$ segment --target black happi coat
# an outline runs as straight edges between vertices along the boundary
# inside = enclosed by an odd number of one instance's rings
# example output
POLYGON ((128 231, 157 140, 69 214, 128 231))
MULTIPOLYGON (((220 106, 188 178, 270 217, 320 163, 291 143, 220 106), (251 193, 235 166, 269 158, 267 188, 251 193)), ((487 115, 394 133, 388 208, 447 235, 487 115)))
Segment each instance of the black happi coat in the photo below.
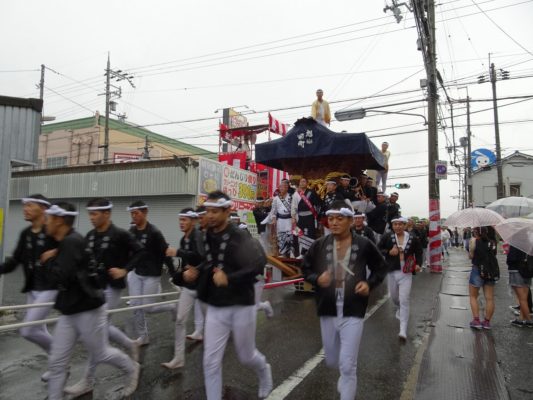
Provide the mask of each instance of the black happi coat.
MULTIPOLYGON (((392 256, 389 253, 396 243, 394 231, 389 231, 380 240, 378 247, 384 256, 389 268, 389 272, 397 270, 401 270, 400 255, 392 256)), ((409 238, 404 248, 404 261, 409 256, 414 255, 418 266, 422 265, 422 261, 423 249, 420 243, 420 239, 414 234, 409 234, 409 238)))
POLYGON ((257 276, 263 274, 266 263, 266 256, 259 242, 248 233, 233 224, 229 223, 223 231, 216 233, 209 230, 206 235, 206 261, 200 268, 200 274, 197 289, 199 299, 210 305, 220 307, 238 305, 255 305, 254 286, 257 276), (228 282, 228 287, 217 287, 213 281, 213 271, 215 267, 220 268, 227 274, 228 282))
POLYGON ((166 251, 168 247, 168 243, 159 229, 154 225, 147 223, 145 229, 139 230, 134 227, 130 228, 130 233, 135 237, 137 241, 143 245, 144 249, 143 253, 134 266, 135 273, 142 276, 161 276, 163 263, 165 262, 166 256, 166 251))
POLYGON ((67 235, 59 244, 58 249, 58 253, 49 263, 49 270, 51 278, 58 287, 58 295, 56 299, 54 307, 63 314, 70 315, 95 309, 103 305, 105 301, 102 290, 98 286, 97 278, 90 275, 96 271, 90 269, 92 255, 88 250, 84 239, 81 235, 72 229, 67 235))
MULTIPOLYGON (((368 304, 368 296, 355 295, 355 287, 358 282, 366 281, 371 290, 382 282, 387 272, 385 261, 375 245, 365 237, 358 235, 352 230, 352 239, 351 254, 348 268, 353 272, 354 276, 346 273, 344 285, 344 301, 343 316, 349 316, 363 318, 368 304), (371 273, 367 280, 366 273, 366 265, 371 273)), ((317 312, 319 316, 337 316, 335 280, 333 278, 330 286, 326 288, 318 286, 317 281, 320 275, 327 270, 332 268, 332 259, 334 240, 333 235, 328 235, 314 242, 304 258, 303 267, 304 279, 314 285, 316 294, 317 312)))
POLYGON ((369 227, 365 225, 362 230, 358 230, 354 227, 352 228, 357 234, 365 237, 371 241, 372 243, 376 244, 376 240, 374 231, 369 227))
POLYGON ((88 232, 85 238, 88 250, 92 252, 98 268, 98 272, 101 286, 104 287, 108 284, 112 287, 122 289, 126 287, 125 278, 112 279, 108 273, 109 268, 121 268, 130 271, 142 260, 144 249, 141 243, 136 240, 131 233, 112 224, 111 224, 106 232, 98 232, 94 229, 88 232))
POLYGON ((376 205, 376 208, 369 212, 367 215, 368 226, 378 234, 383 234, 385 230, 387 222, 387 214, 388 208, 387 204, 384 202, 376 205))
POLYGON ((4 263, 0 263, 0 274, 9 273, 15 270, 17 266, 21 264, 23 266, 25 281, 22 291, 23 293, 33 290, 39 291, 46 290, 53 290, 57 288, 52 282, 48 275, 48 271, 40 262, 40 257, 42 253, 57 247, 57 243, 54 239, 47 235, 44 229, 36 233, 32 232, 31 225, 23 230, 20 234, 15 251, 11 257, 7 257, 4 263))
POLYGON ((183 236, 180 241, 180 247, 176 255, 182 259, 180 268, 176 270, 172 279, 174 284, 195 290, 198 282, 187 283, 183 279, 183 273, 186 269, 184 268, 188 265, 197 267, 198 266, 205 261, 204 235, 202 231, 195 226, 188 237, 183 236))

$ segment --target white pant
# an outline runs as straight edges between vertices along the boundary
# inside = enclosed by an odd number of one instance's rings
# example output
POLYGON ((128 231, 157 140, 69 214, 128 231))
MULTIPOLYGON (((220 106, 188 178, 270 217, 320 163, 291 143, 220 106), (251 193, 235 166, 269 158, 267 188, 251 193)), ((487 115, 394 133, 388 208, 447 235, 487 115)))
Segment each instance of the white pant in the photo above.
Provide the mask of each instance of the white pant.
MULTIPOLYGON (((116 343, 129 350, 131 350, 133 345, 133 340, 131 339, 117 327, 111 324, 110 319, 110 315, 107 317, 108 339, 116 343)), ((120 305, 122 289, 114 288, 108 285, 104 291, 106 302, 106 309, 110 310, 116 308, 120 305)), ((89 352, 89 363, 86 374, 86 378, 93 379, 98 361, 89 352)))
MULTIPOLYGON (((147 295, 161 293, 161 276, 145 276, 139 275, 134 271, 128 272, 128 287, 130 296, 147 295)), ((133 310, 133 316, 137 335, 144 338, 148 336, 148 329, 146 321, 145 314, 175 311, 177 306, 170 304, 166 305, 160 305, 144 309, 133 310)), ((133 299, 129 302, 131 306, 144 305, 153 303, 159 301, 157 298, 146 298, 142 299, 133 299)))
POLYGON ((388 288, 391 299, 396 307, 399 307, 400 325, 400 335, 407 336, 407 328, 409 317, 409 312, 410 294, 412 283, 412 273, 404 273, 400 270, 389 272, 387 277, 388 281, 388 288))
POLYGON ((205 318, 206 305, 202 302, 196 298, 194 308, 194 319, 195 331, 198 332, 203 333, 204 330, 205 318))
POLYGON ((108 324, 105 305, 96 309, 71 315, 62 315, 56 325, 49 359, 49 367, 50 375, 48 386, 49 400, 63 399, 63 391, 67 376, 67 367, 73 350, 78 338, 82 341, 91 358, 96 363, 108 363, 130 374, 134 371, 134 363, 129 357, 117 349, 109 346, 107 328, 108 324))
MULTIPOLYGON (((22 327, 19 332, 25 339, 41 347, 46 353, 50 352, 52 337, 47 328, 46 324, 22 327)), ((57 290, 46 290, 44 291, 31 291, 27 293, 27 304, 54 302, 57 295, 57 290)), ((30 322, 42 320, 46 318, 50 312, 53 306, 48 306, 46 307, 39 307, 27 309, 23 322, 30 322)))
POLYGON ((255 344, 256 322, 256 306, 237 306, 217 307, 209 305, 207 307, 204 341, 204 355, 203 359, 204 377, 207 400, 222 400, 222 364, 225 348, 230 335, 233 334, 234 345, 240 363, 253 369, 259 378, 267 367, 265 356, 257 350, 255 344))
POLYGON ((357 388, 357 365, 358 353, 363 331, 364 323, 364 319, 355 317, 343 317, 343 301, 337 304, 337 317, 327 316, 320 317, 321 334, 325 355, 325 361, 328 367, 332 368, 339 369, 340 375, 337 387, 341 400, 354 400, 357 388))
POLYGON ((383 192, 386 192, 386 185, 388 173, 389 172, 384 170, 382 171, 377 171, 376 178, 376 187, 380 188, 379 187, 380 183, 381 183, 383 192))
POLYGON ((177 309, 177 316, 175 326, 175 348, 174 359, 176 359, 184 363, 185 355, 186 324, 191 310, 195 306, 195 331, 203 335, 203 318, 197 320, 196 319, 198 313, 203 317, 203 314, 200 301, 197 300, 197 291, 182 287, 177 309), (201 322, 201 325, 196 325, 196 322, 201 322))

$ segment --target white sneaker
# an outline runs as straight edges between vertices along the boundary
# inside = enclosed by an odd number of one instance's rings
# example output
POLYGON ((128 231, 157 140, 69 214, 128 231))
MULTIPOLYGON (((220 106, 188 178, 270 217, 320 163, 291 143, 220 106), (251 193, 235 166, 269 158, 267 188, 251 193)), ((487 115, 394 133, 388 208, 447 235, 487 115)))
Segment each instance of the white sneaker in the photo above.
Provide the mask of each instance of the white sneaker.
POLYGON ((51 374, 50 371, 46 371, 46 372, 42 374, 40 380, 41 378, 41 381, 46 383, 47 381, 48 383, 51 374))
POLYGON ((271 392, 273 388, 273 382, 271 368, 270 364, 267 363, 265 368, 260 377, 259 382, 259 386, 258 397, 261 399, 265 399, 271 392))
POLYGON ((271 303, 268 301, 264 301, 266 302, 261 302, 261 309, 264 311, 267 318, 271 318, 274 316, 274 312, 271 303))
POLYGON ((72 398, 76 398, 91 392, 94 390, 94 382, 95 384, 94 378, 87 378, 85 377, 73 385, 65 387, 64 393, 68 395, 72 398))
POLYGON ((150 340, 148 335, 144 336, 142 336, 136 339, 135 342, 140 346, 144 346, 149 344, 150 342, 150 340))
POLYGON ((124 388, 122 393, 124 397, 125 397, 129 396, 133 394, 137 388, 139 379, 140 371, 140 364, 136 362, 134 364, 134 371, 129 375, 129 379, 124 388))
POLYGON ((187 339, 195 341, 203 341, 203 336, 200 332, 196 331, 195 331, 191 334, 186 336, 187 339))
POLYGON ((183 360, 178 360, 177 358, 173 358, 172 360, 166 363, 161 363, 161 367, 162 366, 168 369, 176 369, 184 367, 185 364, 183 360))

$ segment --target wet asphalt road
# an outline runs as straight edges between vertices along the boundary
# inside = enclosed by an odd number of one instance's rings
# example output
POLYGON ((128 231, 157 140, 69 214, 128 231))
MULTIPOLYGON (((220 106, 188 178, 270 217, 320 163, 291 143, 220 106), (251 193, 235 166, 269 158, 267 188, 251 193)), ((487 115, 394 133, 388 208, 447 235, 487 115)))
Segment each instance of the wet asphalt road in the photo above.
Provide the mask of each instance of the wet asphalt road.
MULTIPOLYGON (((382 302, 387 287, 383 284, 372 294, 370 308, 378 303, 383 303, 366 322, 359 356, 358 379, 358 399, 409 399, 415 391, 421 359, 432 327, 432 320, 443 275, 424 272, 415 276, 411 298, 411 315, 408 332, 409 338, 406 344, 400 344, 397 337, 398 325, 390 300, 382 302)), ((309 360, 314 358, 321 349, 320 331, 312 295, 294 293, 293 288, 277 288, 263 293, 274 305, 275 317, 267 320, 262 312, 258 315, 257 332, 257 348, 265 355, 272 366, 274 387, 285 386, 288 379, 309 360)), ((186 368, 176 371, 169 371, 160 367, 160 363, 171 359, 173 351, 173 324, 167 313, 148 317, 151 331, 151 344, 143 348, 141 382, 133 399, 205 399, 202 369, 202 344, 188 343, 186 368)), ((524 358, 524 351, 532 353, 533 330, 523 330, 507 325, 510 318, 507 306, 512 300, 504 283, 497 287, 495 327, 492 333, 501 368, 506 379, 511 400, 533 399, 530 380, 530 361, 524 358)), ((20 338, 14 331, 8 334, 0 334, 0 399, 46 399, 46 386, 39 381, 39 376, 46 370, 46 357, 36 346, 20 338)), ((336 384, 339 372, 328 369, 322 360, 287 394, 274 398, 295 400, 312 399, 337 399, 336 384)), ((239 365, 231 343, 226 352, 223 371, 226 399, 257 399, 257 382, 253 373, 239 365)), ((97 373, 98 383, 93 395, 83 396, 82 400, 115 398, 123 379, 118 371, 106 366, 100 366, 97 373)), ((4 303, 23 303, 23 298, 16 292, 21 286, 19 275, 6 276, 4 303)), ((70 383, 75 382, 82 374, 85 358, 83 350, 79 346, 72 360, 70 383)), ((452 250, 452 263, 467 263, 466 256, 461 250, 452 250)), ((132 330, 125 313, 115 320, 130 334, 132 330)), ((434 400, 443 398, 435 394, 434 400)))

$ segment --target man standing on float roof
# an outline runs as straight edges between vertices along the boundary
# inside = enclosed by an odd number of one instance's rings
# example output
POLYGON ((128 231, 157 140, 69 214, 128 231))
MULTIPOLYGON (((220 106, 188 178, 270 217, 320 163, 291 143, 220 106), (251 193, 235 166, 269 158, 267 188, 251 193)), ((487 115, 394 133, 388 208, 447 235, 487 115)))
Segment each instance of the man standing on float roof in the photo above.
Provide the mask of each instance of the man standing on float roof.
POLYGON ((204 343, 204 356, 203 360, 205 387, 207 400, 222 400, 222 364, 227 341, 232 336, 239 361, 254 371, 259 380, 258 398, 265 399, 272 390, 272 379, 271 368, 264 355, 257 350, 255 345, 256 327, 256 313, 254 286, 256 276, 263 272, 266 261, 266 256, 260 244, 248 233, 229 222, 232 202, 228 195, 220 191, 210 192, 204 204, 207 212, 208 228, 205 241, 206 263, 202 268, 186 270, 183 274, 183 280, 190 282, 198 281, 198 297, 207 304, 204 343))
POLYGON ((331 114, 329 104, 326 100, 323 99, 323 89, 318 89, 316 93, 317 99, 312 103, 311 112, 311 117, 320 124, 324 126, 329 126, 331 119, 331 114))
POLYGON ((363 331, 364 318, 368 304, 369 292, 382 282, 387 272, 385 261, 376 247, 370 240, 351 229, 355 212, 343 201, 335 201, 326 213, 331 233, 314 242, 304 258, 303 273, 305 280, 314 285, 318 315, 320 319, 321 334, 325 355, 325 362, 328 367, 339 369, 340 375, 337 385, 341 400, 355 400, 357 388, 357 358, 363 331), (367 265, 369 273, 367 278, 367 265))

